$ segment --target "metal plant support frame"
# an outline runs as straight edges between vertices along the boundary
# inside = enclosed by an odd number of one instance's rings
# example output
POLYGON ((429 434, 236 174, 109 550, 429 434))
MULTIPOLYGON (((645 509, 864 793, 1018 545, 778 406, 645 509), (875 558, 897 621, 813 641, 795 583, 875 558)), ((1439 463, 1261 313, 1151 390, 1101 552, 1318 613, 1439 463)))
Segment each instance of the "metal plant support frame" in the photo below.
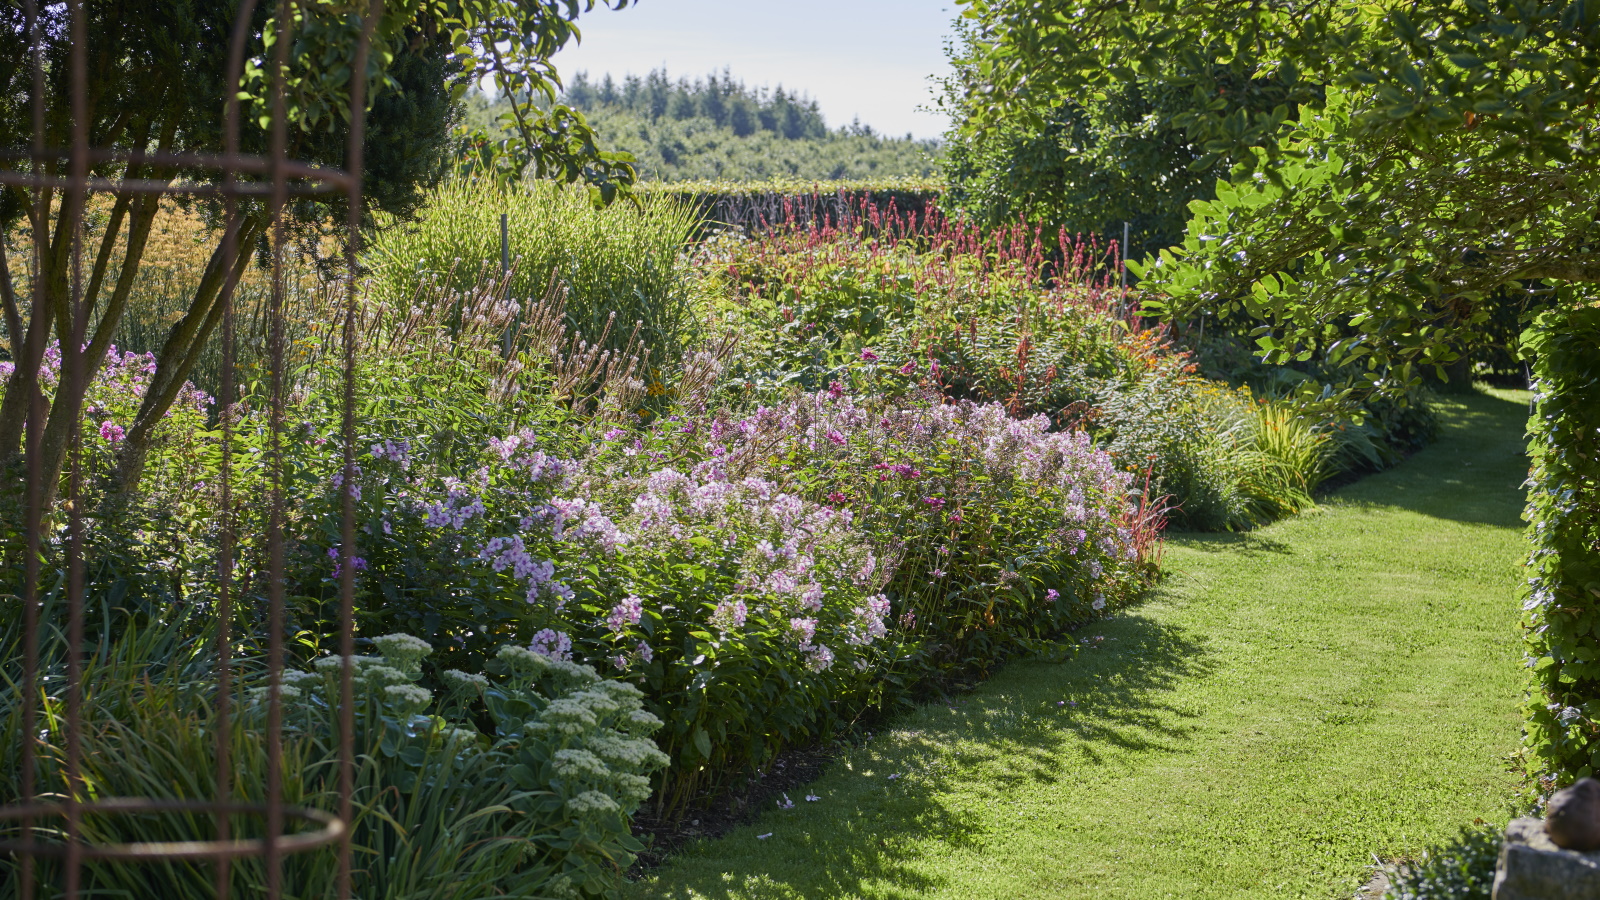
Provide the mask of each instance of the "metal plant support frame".
MULTIPOLYGON (((267 777, 264 804, 234 803, 229 745, 233 682, 231 653, 236 530, 232 510, 235 330, 232 303, 239 270, 231 265, 220 297, 222 372, 217 411, 222 431, 219 489, 222 510, 218 556, 215 725, 216 743, 215 798, 208 800, 109 797, 85 801, 82 781, 84 598, 81 428, 73 428, 62 490, 67 523, 65 773, 68 789, 60 802, 47 802, 38 794, 40 556, 49 500, 41 452, 47 404, 35 374, 25 432, 23 632, 21 802, 0 808, 0 823, 19 823, 20 839, 0 841, 0 852, 18 860, 18 897, 31 900, 39 891, 36 857, 61 859, 59 892, 70 900, 80 895, 83 860, 132 865, 214 859, 218 900, 230 897, 232 859, 254 856, 265 860, 267 900, 281 897, 284 855, 339 843, 338 897, 350 897, 350 830, 354 771, 353 618, 355 515, 353 492, 343 489, 339 569, 341 678, 338 723, 338 813, 287 805, 281 796, 283 755, 281 682, 284 666, 284 508, 282 450, 285 390, 283 300, 286 201, 293 195, 344 193, 347 203, 344 265, 342 441, 345 486, 355 484, 356 257, 359 250, 366 81, 352 77, 346 165, 343 170, 310 166, 287 158, 287 122, 284 77, 295 0, 277 0, 270 152, 265 157, 239 153, 240 102, 235 88, 227 91, 222 154, 163 153, 90 147, 88 138, 86 0, 66 0, 71 50, 67 58, 73 138, 69 148, 46 147, 44 37, 39 18, 44 0, 23 0, 30 46, 32 148, 0 152, 0 183, 31 189, 36 221, 49 221, 51 193, 58 192, 71 244, 70 339, 62 347, 60 390, 81 391, 90 365, 85 344, 94 298, 84 296, 82 219, 89 194, 221 196, 225 212, 225 257, 238 253, 239 196, 267 198, 271 276, 269 308, 270 409, 267 463, 269 490, 266 579, 269 611, 267 777), (216 835, 181 841, 93 844, 81 835, 85 815, 210 814, 216 835), (91 177, 91 164, 122 163, 128 173, 148 163, 218 172, 218 184, 195 185, 145 178, 91 177), (233 839, 229 822, 237 816, 259 817, 267 823, 263 838, 233 839), (64 840, 38 842, 35 830, 45 821, 64 822, 64 840), (287 834, 290 819, 315 827, 287 834), (46 170, 65 158, 66 176, 46 170), (265 176, 266 181, 240 181, 240 175, 265 176)), ((226 85, 240 86, 257 0, 241 0, 231 39, 226 85)), ((351 71, 364 74, 381 0, 374 0, 364 20, 351 71)), ((32 279, 34 309, 45 300, 43 278, 32 279)), ((43 272, 43 246, 34 241, 35 265, 43 272)))

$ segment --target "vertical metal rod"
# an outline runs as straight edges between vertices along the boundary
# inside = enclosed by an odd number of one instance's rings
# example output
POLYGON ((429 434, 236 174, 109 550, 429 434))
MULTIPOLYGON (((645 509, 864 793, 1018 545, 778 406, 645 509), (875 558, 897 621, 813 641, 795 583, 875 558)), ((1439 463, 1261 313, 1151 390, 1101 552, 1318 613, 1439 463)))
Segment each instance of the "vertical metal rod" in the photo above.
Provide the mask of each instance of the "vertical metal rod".
POLYGON ((287 191, 285 163, 287 150, 286 70, 291 21, 296 0, 279 0, 276 21, 277 32, 271 84, 272 129, 270 139, 271 190, 269 208, 271 235, 271 279, 268 320, 269 383, 267 548, 268 640, 268 698, 267 745, 268 767, 265 791, 267 841, 265 857, 267 900, 279 900, 282 896, 282 856, 280 840, 284 825, 282 793, 282 674, 284 663, 284 472, 282 435, 285 413, 285 385, 283 307, 285 294, 283 259, 287 237, 284 219, 287 191))
MULTIPOLYGON (((235 380, 236 340, 233 293, 230 289, 219 300, 223 304, 219 395, 217 400, 221 431, 217 630, 216 638, 217 694, 215 714, 216 756, 214 801, 219 811, 214 815, 216 840, 225 841, 231 839, 231 819, 225 808, 232 798, 231 741, 231 668, 233 599, 232 594, 236 524, 232 486, 233 434, 237 397, 235 380)), ((224 84, 226 92, 224 132, 225 154, 231 159, 237 155, 239 143, 239 91, 242 87, 245 45, 250 35, 256 0, 243 0, 238 9, 224 84)), ((223 173, 224 201, 224 255, 231 273, 237 270, 233 263, 238 253, 249 251, 238 244, 243 224, 238 218, 237 199, 232 190, 237 184, 237 173, 231 165, 223 173)), ((213 877, 216 900, 230 900, 232 868, 229 856, 217 858, 213 877)))
MULTIPOLYGON (((509 276, 510 269, 508 223, 508 213, 501 212, 500 219, 501 264, 502 269, 501 280, 501 292, 502 299, 508 298, 510 289, 509 276)), ((513 351, 513 344, 515 325, 515 318, 506 325, 502 338, 503 348, 503 356, 509 360, 513 351)))
MULTIPOLYGON (((37 800, 36 771, 37 736, 36 703, 40 693, 38 674, 39 577, 44 498, 42 444, 46 406, 37 375, 38 360, 28 348, 35 376, 25 386, 28 408, 25 421, 24 450, 28 475, 24 491, 24 519, 25 549, 23 598, 24 612, 24 664, 22 708, 22 755, 20 776, 22 801, 30 806, 37 800)), ((45 141, 44 115, 43 36, 36 0, 24 0, 31 47, 33 136, 31 172, 37 185, 44 173, 42 164, 45 141)), ((35 223, 33 246, 32 300, 30 338, 43 319, 41 311, 48 308, 44 276, 46 246, 40 229, 35 223)), ((30 851, 22 855, 19 876, 20 900, 33 900, 35 893, 35 858, 30 851)), ((50 204, 47 190, 34 186, 34 223, 44 222, 50 204)), ((32 816, 22 819, 23 837, 30 849, 35 836, 32 816)))
POLYGON ((339 818, 347 825, 341 839, 336 890, 339 900, 351 898, 351 823, 353 819, 354 763, 354 564, 356 538, 354 497, 355 477, 355 443, 357 268, 360 249, 362 203, 361 180, 364 163, 364 130, 366 106, 366 73, 370 42, 382 8, 382 0, 375 0, 363 18, 361 41, 357 48, 351 91, 350 130, 345 166, 351 179, 347 194, 346 289, 343 337, 343 388, 342 409, 343 477, 341 500, 340 606, 339 652, 341 656, 339 715, 339 818))
POLYGON ((66 765, 65 806, 67 840, 63 890, 66 900, 77 900, 80 893, 82 848, 80 800, 87 794, 82 782, 83 658, 84 621, 82 473, 81 468, 81 403, 91 362, 87 359, 84 344, 90 298, 83 297, 82 246, 83 215, 87 199, 88 155, 87 42, 84 0, 68 0, 71 49, 69 62, 73 143, 70 160, 70 187, 60 213, 67 218, 67 228, 57 232, 71 242, 69 323, 61 351, 63 370, 55 404, 67 403, 73 419, 67 439, 68 467, 67 510, 69 539, 66 583, 68 618, 66 658, 66 765))
POLYGON ((1126 290, 1127 276, 1127 258, 1130 234, 1130 223, 1125 221, 1124 223, 1120 254, 1120 282, 1119 287, 1124 291, 1126 290))

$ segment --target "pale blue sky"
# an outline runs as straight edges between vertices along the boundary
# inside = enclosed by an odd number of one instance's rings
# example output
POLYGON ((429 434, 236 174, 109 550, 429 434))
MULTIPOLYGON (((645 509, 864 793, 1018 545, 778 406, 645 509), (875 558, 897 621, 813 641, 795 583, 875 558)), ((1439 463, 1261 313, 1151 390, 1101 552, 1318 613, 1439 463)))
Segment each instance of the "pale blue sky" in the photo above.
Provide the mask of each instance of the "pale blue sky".
POLYGON ((934 89, 930 77, 948 71, 943 47, 959 9, 954 0, 644 0, 621 11, 598 10, 579 18, 583 44, 560 53, 553 60, 564 77, 582 69, 592 76, 639 74, 664 66, 674 78, 700 76, 726 68, 749 85, 798 89, 815 99, 830 127, 839 127, 856 118, 889 135, 939 136, 947 125, 943 116, 916 108, 933 105, 934 89))

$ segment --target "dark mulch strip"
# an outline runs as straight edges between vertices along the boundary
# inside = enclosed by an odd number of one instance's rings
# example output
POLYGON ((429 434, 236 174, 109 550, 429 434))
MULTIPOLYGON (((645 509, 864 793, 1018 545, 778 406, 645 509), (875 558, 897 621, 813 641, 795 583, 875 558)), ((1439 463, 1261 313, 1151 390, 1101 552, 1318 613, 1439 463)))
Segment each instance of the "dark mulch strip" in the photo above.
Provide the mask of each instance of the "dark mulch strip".
MULTIPOLYGON (((886 713, 878 711, 854 722, 842 735, 818 745, 781 751, 765 770, 751 774, 743 782, 702 793, 691 802, 689 810, 674 818, 660 816, 648 804, 633 816, 633 835, 646 845, 626 876, 635 880, 648 870, 659 867, 671 854, 694 840, 720 838, 739 826, 753 822, 763 810, 774 808, 786 793, 794 803, 802 803, 806 787, 821 777, 828 766, 851 746, 871 739, 874 732, 908 707, 903 706, 886 713)), ((907 706, 930 702, 957 703, 966 702, 957 699, 975 690, 979 682, 949 675, 930 680, 907 706)))
POLYGON ((633 825, 634 836, 647 844, 628 874, 630 878, 637 878, 645 871, 659 866, 671 853, 695 839, 721 837, 740 825, 753 821, 761 811, 773 807, 786 792, 798 803, 804 793, 803 787, 815 781, 844 748, 836 742, 826 746, 790 750, 780 753, 766 771, 753 774, 743 783, 709 796, 698 798, 689 812, 676 819, 659 818, 648 806, 635 814, 633 825))

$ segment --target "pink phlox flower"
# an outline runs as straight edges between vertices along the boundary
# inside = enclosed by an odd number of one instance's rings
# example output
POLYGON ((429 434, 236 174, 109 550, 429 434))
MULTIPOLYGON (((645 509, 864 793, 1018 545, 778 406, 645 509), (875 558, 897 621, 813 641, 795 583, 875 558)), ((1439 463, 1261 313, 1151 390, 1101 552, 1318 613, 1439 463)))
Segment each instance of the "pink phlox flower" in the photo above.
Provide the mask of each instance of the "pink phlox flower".
POLYGON ((109 420, 105 420, 99 427, 99 434, 101 438, 109 443, 117 443, 123 440, 125 436, 125 431, 123 427, 109 420))
MULTIPOLYGON (((331 577, 338 578, 342 573, 342 564, 340 560, 341 552, 339 547, 330 547, 327 552, 328 557, 335 561, 331 577)), ((352 571, 365 571, 368 566, 366 559, 357 556, 351 558, 352 571)))
POLYGON ((636 651, 641 661, 648 664, 653 658, 653 651, 648 642, 640 641, 636 647, 636 651))
POLYGON ((611 609, 608 619, 610 629, 614 635, 620 635, 628 625, 639 625, 642 618, 642 599, 634 595, 630 595, 611 609))
POLYGON ((831 442, 837 445, 843 445, 847 443, 846 439, 843 434, 836 430, 829 430, 826 434, 826 438, 831 442))
POLYGON ((1056 601, 1059 597, 1059 592, 1054 589, 1048 589, 1046 593, 1046 601, 1056 601))
POLYGON ((825 645, 817 645, 807 651, 806 667, 814 672, 821 672, 830 668, 835 659, 833 652, 825 645))
POLYGON ((774 594, 785 595, 795 593, 798 588, 797 582, 789 572, 783 570, 779 570, 772 573, 768 578, 766 584, 768 590, 774 594))
POLYGON ((909 361, 897 370, 899 375, 908 376, 914 373, 917 367, 915 361, 909 361))
POLYGON ((747 619, 747 606, 743 600, 724 600, 716 606, 710 618, 711 625, 725 632, 736 630, 744 626, 747 619))
POLYGON ((377 459, 396 462, 404 468, 409 467, 409 441, 396 441, 387 439, 371 446, 369 455, 377 459))
POLYGON ((879 361, 880 357, 870 349, 863 349, 860 354, 861 360, 869 362, 879 361))
POLYGON ((533 652, 556 660, 571 661, 571 641, 568 635, 546 627, 535 634, 529 648, 533 652))
POLYGON ((486 508, 480 499, 467 492, 448 489, 447 498, 443 501, 435 502, 429 505, 425 523, 428 527, 461 529, 473 517, 482 515, 486 512, 486 508))
POLYGON ((797 640, 801 650, 810 650, 818 622, 815 618, 797 618, 790 619, 790 628, 797 640))

